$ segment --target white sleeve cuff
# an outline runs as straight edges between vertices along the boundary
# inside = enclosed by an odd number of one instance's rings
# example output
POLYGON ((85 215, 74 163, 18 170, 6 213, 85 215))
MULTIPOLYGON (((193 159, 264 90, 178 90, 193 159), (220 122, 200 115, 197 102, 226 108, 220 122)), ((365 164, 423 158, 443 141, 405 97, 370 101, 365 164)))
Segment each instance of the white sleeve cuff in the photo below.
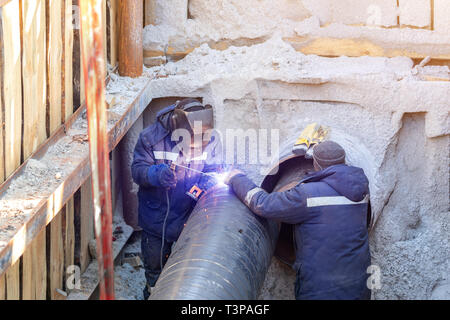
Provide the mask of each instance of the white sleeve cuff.
POLYGON ((250 206, 251 201, 254 196, 255 195, 260 192, 262 192, 266 191, 260 188, 255 188, 251 190, 247 193, 247 194, 244 201, 248 207, 249 206, 250 206))

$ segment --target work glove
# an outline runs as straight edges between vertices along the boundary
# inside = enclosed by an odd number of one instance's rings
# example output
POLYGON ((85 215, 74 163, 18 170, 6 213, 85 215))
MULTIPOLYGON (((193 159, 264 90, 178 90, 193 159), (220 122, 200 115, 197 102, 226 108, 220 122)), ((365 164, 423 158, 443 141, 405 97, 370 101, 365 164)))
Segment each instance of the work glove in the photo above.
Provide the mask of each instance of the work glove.
POLYGON ((173 188, 176 186, 177 182, 177 178, 174 171, 167 165, 162 163, 161 168, 159 174, 159 182, 162 187, 167 188, 173 188))
POLYGON ((233 169, 226 177, 224 181, 224 182, 226 185, 230 185, 233 178, 238 175, 245 175, 245 173, 240 170, 236 169, 233 169))

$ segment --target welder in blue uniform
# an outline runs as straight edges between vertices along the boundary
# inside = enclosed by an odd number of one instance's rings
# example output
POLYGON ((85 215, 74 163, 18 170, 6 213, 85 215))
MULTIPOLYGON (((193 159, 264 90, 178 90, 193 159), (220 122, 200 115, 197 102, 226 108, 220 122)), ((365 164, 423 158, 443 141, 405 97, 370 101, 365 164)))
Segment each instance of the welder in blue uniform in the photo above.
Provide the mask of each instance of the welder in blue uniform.
POLYGON ((198 172, 215 172, 218 168, 212 159, 209 137, 204 137, 213 127, 213 110, 211 106, 204 106, 198 101, 194 99, 186 99, 170 106, 158 113, 156 122, 141 133, 135 148, 132 169, 133 180, 139 185, 138 197, 139 205, 139 226, 143 229, 141 247, 147 284, 144 290, 144 298, 147 300, 171 252, 171 247, 177 240, 197 200, 215 184, 215 180, 209 176, 203 175, 198 172))
POLYGON ((242 172, 235 170, 229 174, 226 182, 230 185, 238 197, 258 216, 290 224, 295 225, 296 259, 294 266, 296 273, 295 297, 300 300, 337 300, 370 299, 371 293, 367 285, 367 270, 371 263, 369 248, 367 218, 368 211, 369 183, 362 169, 345 164, 345 151, 338 143, 326 141, 315 146, 313 150, 313 159, 316 172, 306 177, 293 189, 283 192, 268 193, 258 187, 242 172))

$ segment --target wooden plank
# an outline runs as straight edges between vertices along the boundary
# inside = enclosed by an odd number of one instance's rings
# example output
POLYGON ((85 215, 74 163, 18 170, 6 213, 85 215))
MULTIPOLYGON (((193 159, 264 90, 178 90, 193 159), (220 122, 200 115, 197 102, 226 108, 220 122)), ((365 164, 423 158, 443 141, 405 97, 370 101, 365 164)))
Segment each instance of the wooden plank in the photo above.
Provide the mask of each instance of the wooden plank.
POLYGON ((118 62, 118 41, 119 37, 118 20, 118 11, 119 5, 118 0, 110 0, 110 6, 109 10, 110 16, 110 58, 110 63, 112 66, 116 66, 118 62))
MULTIPOLYGON (((3 144, 4 138, 4 131, 3 108, 3 104, 2 100, 3 90, 3 81, 0 80, 0 184, 4 182, 5 178, 4 154, 4 148, 3 144)), ((2 28, 1 23, 2 18, 1 17, 1 10, 0 12, 0 79, 2 78, 3 72, 3 46, 4 48, 3 41, 3 33, 1 32, 2 28)), ((0 290, 1 292, 1 287, 0 290)))
POLYGON ((22 0, 23 38, 23 67, 24 119, 23 153, 26 160, 46 138, 47 134, 46 129, 46 109, 47 99, 46 76, 46 27, 45 4, 44 0, 28 1, 22 0))
POLYGON ((48 44, 47 48, 48 66, 48 88, 49 104, 48 108, 49 118, 49 130, 50 134, 56 130, 61 125, 62 113, 62 71, 63 43, 62 39, 63 37, 61 25, 62 23, 62 6, 63 2, 60 0, 46 0, 47 8, 47 34, 48 44))
MULTIPOLYGON (((75 237, 74 214, 74 198, 71 198, 68 202, 65 207, 65 218, 64 225, 65 223, 64 246, 64 281, 66 284, 67 278, 67 271, 68 267, 74 265, 75 241, 75 237)), ((67 287, 65 291, 70 291, 67 287)))
POLYGON ((20 262, 18 262, 9 268, 7 273, 6 274, 6 296, 7 300, 19 300, 20 298, 20 262))
MULTIPOLYGON (((63 106, 64 110, 63 114, 64 122, 68 121, 73 114, 73 55, 74 37, 72 17, 72 0, 64 0, 64 48, 63 81, 64 85, 63 92, 63 106)), ((67 279, 67 269, 74 264, 75 238, 74 213, 74 198, 72 197, 67 203, 64 208, 63 223, 64 258, 63 279, 63 286, 67 292, 68 290, 65 286, 67 279)), ((57 290, 55 299, 60 296, 57 290)))
POLYGON ((90 262, 89 246, 89 242, 94 238, 94 215, 93 208, 92 193, 91 178, 89 178, 83 185, 81 188, 81 196, 80 219, 80 264, 81 272, 84 272, 88 266, 90 262))
MULTIPOLYGON (((304 36, 286 37, 282 39, 293 46, 295 50, 304 54, 331 57, 347 56, 352 57, 368 56, 383 57, 392 57, 405 56, 414 59, 423 59, 429 56, 435 61, 450 61, 450 44, 434 36, 430 33, 426 40, 418 42, 418 34, 410 33, 416 37, 412 40, 405 36, 400 37, 402 41, 385 40, 384 37, 391 37, 389 32, 397 32, 400 30, 388 29, 373 29, 372 33, 367 33, 367 31, 359 37, 349 34, 348 38, 338 37, 334 34, 327 36, 327 32, 330 33, 328 27, 319 29, 318 35, 313 34, 304 36)), ((199 46, 187 46, 182 50, 177 49, 169 45, 166 52, 154 50, 144 50, 144 57, 147 66, 158 65, 164 62, 164 58, 169 61, 177 61, 182 59, 199 46)), ((231 46, 243 46, 255 43, 261 43, 260 39, 255 40, 245 39, 245 41, 237 40, 229 40, 211 41, 208 43, 210 47, 216 50, 222 51, 227 49, 231 46)), ((415 32, 410 30, 407 32, 415 32)))
POLYGON ((32 242, 23 255, 22 262, 22 296, 23 300, 46 300, 47 286, 47 274, 46 251, 46 231, 45 227, 32 242))
POLYGON ((80 105, 82 105, 84 104, 86 99, 85 96, 85 88, 84 73, 82 69, 82 65, 81 46, 81 38, 79 43, 80 53, 79 55, 80 59, 79 63, 80 77, 80 105))
POLYGON ((36 289, 36 294, 35 296, 36 300, 46 300, 47 296, 46 297, 47 291, 47 273, 46 250, 46 231, 44 228, 35 240, 35 264, 34 268, 36 273, 35 277, 36 289))
POLYGON ((35 292, 35 281, 33 273, 33 260, 35 241, 37 240, 34 240, 24 253, 22 259, 22 300, 35 300, 36 297, 35 292))
POLYGON ((83 105, 81 97, 82 96, 81 87, 82 82, 81 73, 81 68, 80 64, 81 60, 80 40, 79 17, 79 0, 72 0, 73 8, 74 8, 73 15, 73 21, 75 22, 73 32, 74 39, 73 46, 73 51, 72 55, 73 59, 73 65, 72 69, 73 75, 73 79, 74 107, 77 108, 83 105))
MULTIPOLYGON (((34 1, 21 1, 22 9, 23 33, 23 96, 24 106, 23 110, 24 118, 23 154, 25 159, 29 157, 47 137, 46 119, 47 103, 47 94, 46 33, 46 8, 45 1, 41 0, 34 1)), ((23 256, 22 283, 23 299, 28 300, 46 300, 46 294, 47 283, 46 274, 46 232, 44 228, 32 243, 23 256)))
POLYGON ((123 0, 120 3, 120 16, 121 14, 119 45, 119 74, 123 76, 138 77, 142 75, 143 69, 143 31, 142 33, 143 25, 143 1, 123 0))
POLYGON ((73 113, 73 68, 72 70, 73 62, 73 55, 74 35, 72 21, 72 0, 65 0, 65 4, 64 35, 64 70, 63 74, 64 92, 64 111, 63 115, 65 120, 69 119, 73 113))
POLYGON ((0 301, 6 300, 6 275, 2 275, 4 276, 0 276, 0 301))
POLYGON ((51 300, 57 300, 59 296, 57 290, 63 290, 64 268, 64 249, 63 228, 62 221, 63 215, 61 211, 53 220, 50 225, 50 248, 49 275, 49 296, 51 300))
POLYGON ((107 70, 108 59, 107 56, 108 58, 107 33, 107 0, 102 0, 102 26, 103 40, 104 56, 105 66, 105 70, 107 70))
POLYGON ((22 137, 21 131, 22 123, 22 88, 21 65, 20 19, 19 0, 15 0, 6 4, 3 8, 2 17, 4 49, 3 87, 5 128, 5 132, 4 136, 5 142, 4 146, 5 150, 5 176, 7 177, 14 172, 14 170, 20 166, 21 160, 21 151, 20 149, 22 137))

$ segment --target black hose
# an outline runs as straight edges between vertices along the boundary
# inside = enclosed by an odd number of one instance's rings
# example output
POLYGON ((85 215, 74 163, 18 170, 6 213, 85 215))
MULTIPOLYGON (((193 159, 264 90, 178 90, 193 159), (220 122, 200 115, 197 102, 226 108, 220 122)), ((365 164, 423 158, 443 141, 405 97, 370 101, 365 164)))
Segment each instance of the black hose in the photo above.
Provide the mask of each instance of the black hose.
POLYGON ((166 189, 166 197, 167 209, 163 225, 162 235, 162 239, 160 253, 160 263, 161 271, 163 268, 163 255, 165 239, 166 225, 167 221, 170 211, 170 204, 169 193, 169 189, 166 189))

